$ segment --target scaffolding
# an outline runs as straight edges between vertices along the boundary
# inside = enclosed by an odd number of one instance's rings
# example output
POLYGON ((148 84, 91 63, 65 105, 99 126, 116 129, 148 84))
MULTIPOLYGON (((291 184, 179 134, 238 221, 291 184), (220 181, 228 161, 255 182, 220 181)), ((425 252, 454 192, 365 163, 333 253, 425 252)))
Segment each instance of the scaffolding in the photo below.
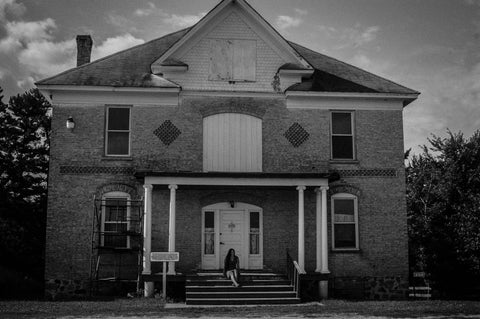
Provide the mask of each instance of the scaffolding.
POLYGON ((102 198, 94 198, 94 208, 92 224, 91 250, 90 271, 90 294, 94 295, 99 293, 100 283, 112 282, 117 283, 136 283, 136 289, 138 293, 140 286, 143 258, 143 200, 132 200, 126 197, 107 196, 102 198))

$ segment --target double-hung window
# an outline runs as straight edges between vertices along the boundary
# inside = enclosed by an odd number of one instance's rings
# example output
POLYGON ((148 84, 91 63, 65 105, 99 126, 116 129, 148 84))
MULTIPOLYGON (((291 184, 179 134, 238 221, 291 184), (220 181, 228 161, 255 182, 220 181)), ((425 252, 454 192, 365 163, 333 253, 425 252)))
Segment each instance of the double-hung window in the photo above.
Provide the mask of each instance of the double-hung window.
POLYGON ((106 156, 130 156, 131 122, 131 107, 110 106, 107 107, 106 126, 106 156))
POLYGON ((130 239, 128 235, 130 215, 129 195, 121 192, 113 192, 105 195, 102 199, 102 246, 106 247, 123 248, 130 248, 130 239))
POLYGON ((334 250, 359 250, 358 220, 358 208, 357 197, 353 195, 345 193, 340 193, 332 196, 331 201, 332 223, 332 245, 334 250))
POLYGON ((352 112, 342 111, 344 112, 331 112, 331 158, 341 160, 351 160, 355 159, 354 130, 354 113, 352 112))

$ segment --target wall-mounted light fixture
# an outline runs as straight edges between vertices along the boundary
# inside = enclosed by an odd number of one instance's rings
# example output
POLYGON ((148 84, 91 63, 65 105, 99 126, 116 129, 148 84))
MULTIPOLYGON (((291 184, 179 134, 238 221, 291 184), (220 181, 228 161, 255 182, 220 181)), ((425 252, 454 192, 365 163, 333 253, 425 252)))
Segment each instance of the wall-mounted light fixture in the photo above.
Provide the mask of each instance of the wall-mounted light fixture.
POLYGON ((74 118, 70 116, 70 118, 69 116, 66 122, 66 128, 70 130, 73 130, 75 127, 75 123, 73 119, 74 118))
POLYGON ((233 208, 234 208, 235 204, 235 202, 233 201, 229 201, 230 207, 233 208))

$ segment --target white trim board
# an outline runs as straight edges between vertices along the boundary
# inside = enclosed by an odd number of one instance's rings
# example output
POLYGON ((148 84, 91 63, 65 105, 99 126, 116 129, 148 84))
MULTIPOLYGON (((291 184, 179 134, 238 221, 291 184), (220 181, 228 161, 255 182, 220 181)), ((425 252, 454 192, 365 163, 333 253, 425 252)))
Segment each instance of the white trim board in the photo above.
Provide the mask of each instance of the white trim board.
POLYGON ((324 186, 328 186, 328 178, 269 178, 239 177, 173 177, 151 176, 146 176, 144 183, 152 185, 172 185, 170 184, 179 185, 216 186, 296 186, 311 186, 315 187, 324 186))

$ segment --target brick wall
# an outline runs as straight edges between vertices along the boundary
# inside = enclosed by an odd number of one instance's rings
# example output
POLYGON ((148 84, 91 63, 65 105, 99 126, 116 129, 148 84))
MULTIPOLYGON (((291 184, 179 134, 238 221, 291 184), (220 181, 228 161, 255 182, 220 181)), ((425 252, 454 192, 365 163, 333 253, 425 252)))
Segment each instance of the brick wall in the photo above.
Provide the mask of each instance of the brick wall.
MULTIPOLYGON (((263 167, 265 172, 311 172, 328 170, 394 169, 396 176, 347 176, 331 185, 344 185, 336 189, 356 189, 359 193, 359 215, 360 251, 352 253, 330 252, 330 269, 335 276, 407 276, 407 247, 402 120, 402 111, 356 111, 356 141, 358 161, 347 164, 329 163, 329 110, 288 110, 284 98, 214 98, 185 96, 178 107, 132 106, 132 157, 124 160, 112 160, 104 157, 104 139, 105 105, 76 106, 70 105, 54 106, 53 119, 47 226, 46 279, 87 279, 89 274, 93 204, 92 199, 111 184, 126 185, 142 196, 141 182, 124 171, 110 174, 106 168, 152 169, 170 171, 202 171, 202 120, 209 106, 216 108, 216 112, 237 111, 252 113, 263 120, 263 167), (182 132, 169 146, 165 145, 153 132, 167 119, 182 132), (298 123, 310 136, 296 148, 283 135, 293 123, 298 123), (93 168, 82 173, 61 172, 61 166, 93 168), (77 126, 72 132, 65 129, 65 119, 72 115, 77 126)), ((290 249, 293 256, 297 255, 297 192, 293 189, 228 189, 237 200, 258 205, 264 209, 264 265, 283 272, 286 248, 290 249)), ((181 254, 182 262, 178 268, 184 271, 197 267, 200 261, 201 207, 223 200, 218 189, 184 189, 180 186, 177 192, 177 249, 181 254)), ((153 195, 153 250, 166 250, 168 241, 168 190, 155 185, 153 195)), ((315 270, 315 194, 310 187, 305 194, 306 242, 306 267, 309 272, 315 270)))

